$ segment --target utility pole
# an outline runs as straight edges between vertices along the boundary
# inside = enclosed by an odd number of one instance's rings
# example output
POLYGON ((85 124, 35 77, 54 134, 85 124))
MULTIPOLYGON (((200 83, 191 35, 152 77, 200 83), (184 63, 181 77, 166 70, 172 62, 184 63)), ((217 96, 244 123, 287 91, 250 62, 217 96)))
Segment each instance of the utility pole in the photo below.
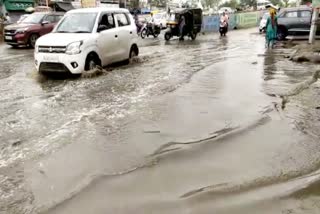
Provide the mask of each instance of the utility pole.
POLYGON ((309 44, 313 44, 315 40, 317 28, 317 25, 319 13, 319 8, 317 7, 315 7, 313 11, 312 19, 311 24, 311 26, 309 38, 309 44))

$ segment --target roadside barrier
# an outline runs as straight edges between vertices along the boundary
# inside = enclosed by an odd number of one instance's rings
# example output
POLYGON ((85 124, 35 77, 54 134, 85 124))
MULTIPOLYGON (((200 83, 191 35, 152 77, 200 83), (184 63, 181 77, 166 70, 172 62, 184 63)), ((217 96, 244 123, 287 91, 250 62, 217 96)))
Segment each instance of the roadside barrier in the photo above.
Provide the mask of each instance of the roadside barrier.
MULTIPOLYGON (((235 29, 248 28, 258 26, 258 25, 260 18, 260 13, 258 12, 249 12, 245 13, 229 14, 229 30, 235 29)), ((202 28, 202 32, 215 32, 219 31, 220 20, 220 16, 218 15, 214 15, 210 16, 204 16, 203 19, 202 28)))

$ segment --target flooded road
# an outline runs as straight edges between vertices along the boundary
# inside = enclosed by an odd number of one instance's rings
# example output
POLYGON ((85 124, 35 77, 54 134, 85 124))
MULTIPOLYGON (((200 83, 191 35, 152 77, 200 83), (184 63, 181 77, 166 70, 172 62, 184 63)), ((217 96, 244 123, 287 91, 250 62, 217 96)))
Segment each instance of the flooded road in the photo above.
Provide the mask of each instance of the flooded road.
POLYGON ((231 31, 227 38, 220 39, 217 35, 200 35, 196 41, 169 41, 148 39, 141 42, 140 49, 141 56, 131 65, 108 68, 108 72, 94 78, 56 79, 40 79, 34 70, 32 50, 24 49, 15 50, 4 45, 0 45, 0 111, 0 213, 80 213, 213 213, 223 214, 320 213, 319 195, 320 163, 319 125, 320 115, 319 83, 310 80, 317 67, 311 64, 299 64, 291 62, 283 56, 292 53, 290 49, 265 50, 263 36, 256 34, 254 30, 231 31))

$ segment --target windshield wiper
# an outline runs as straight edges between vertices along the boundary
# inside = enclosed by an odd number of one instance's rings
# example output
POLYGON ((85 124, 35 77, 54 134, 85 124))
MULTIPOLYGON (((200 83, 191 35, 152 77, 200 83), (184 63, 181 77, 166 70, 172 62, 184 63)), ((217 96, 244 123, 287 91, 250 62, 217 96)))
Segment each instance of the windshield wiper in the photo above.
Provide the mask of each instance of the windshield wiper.
POLYGON ((74 31, 76 32, 71 32, 74 33, 91 33, 88 31, 74 31))

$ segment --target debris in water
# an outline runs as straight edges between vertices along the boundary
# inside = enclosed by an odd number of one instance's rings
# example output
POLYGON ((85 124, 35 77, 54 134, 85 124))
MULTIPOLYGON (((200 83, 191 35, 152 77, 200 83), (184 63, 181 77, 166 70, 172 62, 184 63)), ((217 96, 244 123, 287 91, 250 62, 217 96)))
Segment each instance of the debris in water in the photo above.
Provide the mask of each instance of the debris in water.
POLYGON ((12 145, 14 147, 18 146, 23 142, 21 140, 17 140, 13 142, 12 145))
POLYGON ((258 64, 258 62, 256 61, 251 63, 254 65, 258 64))
POLYGON ((152 130, 148 131, 144 131, 144 133, 160 133, 160 131, 158 130, 152 130))

